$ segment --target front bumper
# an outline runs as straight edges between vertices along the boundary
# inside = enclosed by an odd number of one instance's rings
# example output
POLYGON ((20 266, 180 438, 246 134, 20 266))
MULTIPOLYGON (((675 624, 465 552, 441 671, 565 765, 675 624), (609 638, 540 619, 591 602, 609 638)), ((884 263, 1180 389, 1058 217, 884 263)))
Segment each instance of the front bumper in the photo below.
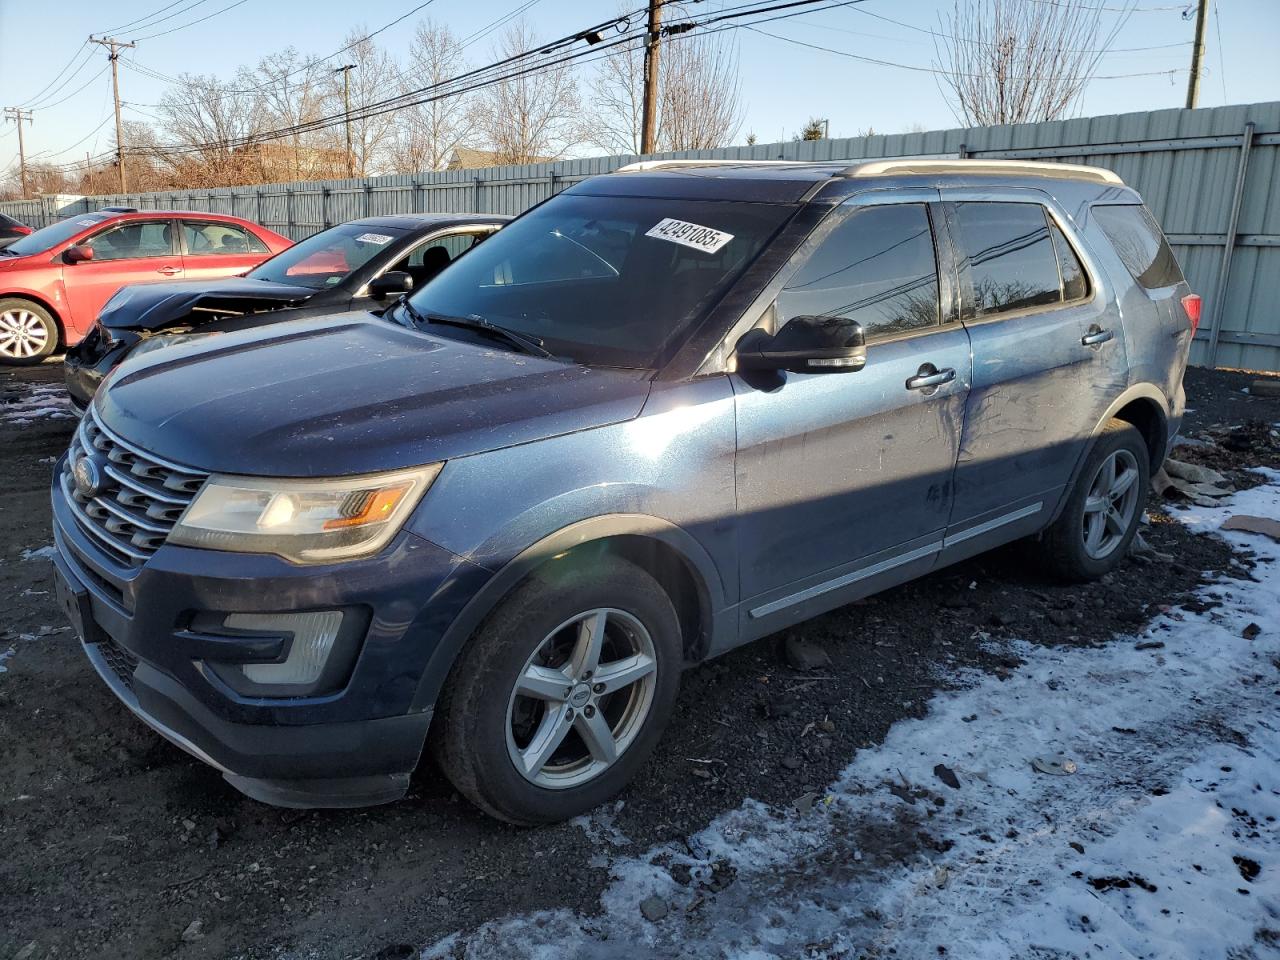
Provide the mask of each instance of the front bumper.
POLYGON ((431 717, 432 706, 413 703, 441 635, 490 574, 419 537, 403 533, 384 553, 366 560, 321 567, 298 567, 277 558, 164 546, 140 567, 124 567, 100 550, 79 525, 56 482, 53 491, 55 562, 62 600, 81 627, 87 658, 122 703, 161 735, 219 771, 234 786, 255 799, 282 806, 356 806, 392 801, 403 795, 420 756, 431 717), (292 699, 242 696, 223 681, 192 628, 193 620, 237 612, 278 612, 335 608, 367 610, 367 627, 356 640, 360 648, 340 689, 292 699))
POLYGON ((63 363, 64 382, 75 408, 81 413, 85 411, 105 377, 121 363, 140 339, 134 334, 123 332, 109 342, 102 337, 101 328, 96 324, 84 338, 67 350, 63 363))

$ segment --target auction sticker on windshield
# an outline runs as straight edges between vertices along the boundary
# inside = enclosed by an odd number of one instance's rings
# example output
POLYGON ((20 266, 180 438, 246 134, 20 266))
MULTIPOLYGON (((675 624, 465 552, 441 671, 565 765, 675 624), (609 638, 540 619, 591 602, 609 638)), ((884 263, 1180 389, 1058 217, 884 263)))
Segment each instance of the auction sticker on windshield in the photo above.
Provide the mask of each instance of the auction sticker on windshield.
POLYGON ((733 239, 733 235, 704 226, 671 218, 664 218, 646 233, 647 236, 665 240, 709 253, 715 253, 733 239))
POLYGON ((390 236, 374 233, 366 233, 356 237, 356 242, 369 243, 377 245, 384 245, 394 238, 390 236))

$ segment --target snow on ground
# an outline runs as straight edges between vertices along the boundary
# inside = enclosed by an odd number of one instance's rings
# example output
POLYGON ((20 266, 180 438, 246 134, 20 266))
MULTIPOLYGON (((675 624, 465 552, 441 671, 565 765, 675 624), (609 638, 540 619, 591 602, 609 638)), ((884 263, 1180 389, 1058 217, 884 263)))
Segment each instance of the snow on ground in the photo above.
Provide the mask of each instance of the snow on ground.
POLYGON ((23 396, 14 401, 0 405, 0 422, 21 426, 27 425, 37 420, 49 419, 58 420, 73 420, 78 418, 70 403, 65 387, 60 384, 30 384, 23 396))
MULTIPOLYGON (((1280 956, 1280 561, 1280 546, 1260 536, 1231 533, 1228 539, 1257 553, 1256 582, 1226 578, 1202 590, 1207 612, 1169 611, 1142 633, 1095 648, 1014 646, 1026 663, 1006 680, 984 676, 968 688, 936 695, 927 717, 899 722, 879 747, 862 752, 807 813, 747 802, 683 844, 658 847, 639 857, 620 857, 607 841, 600 846, 613 878, 594 917, 559 911, 507 918, 438 942, 422 958, 741 958, 963 958, 969 960, 1124 958, 1259 960, 1280 956), (1075 761, 1077 773, 1058 777, 1033 771, 1030 760, 1057 754, 1075 761), (935 766, 955 772, 959 789, 943 785, 935 766), (657 923, 643 918, 638 905, 656 895, 648 906, 657 923)), ((1268 472, 1268 485, 1240 493, 1223 507, 1185 511, 1180 518, 1199 530, 1216 530, 1232 512, 1280 518, 1280 472, 1268 472)), ((611 838, 612 815, 585 821, 588 832, 611 838)))

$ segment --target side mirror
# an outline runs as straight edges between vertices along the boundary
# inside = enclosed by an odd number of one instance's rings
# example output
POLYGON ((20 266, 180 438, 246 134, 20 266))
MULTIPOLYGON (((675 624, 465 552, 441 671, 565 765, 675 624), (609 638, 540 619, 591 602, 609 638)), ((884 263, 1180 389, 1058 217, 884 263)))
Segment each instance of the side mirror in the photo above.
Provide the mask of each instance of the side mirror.
POLYGON ((64 262, 68 264, 73 264, 90 261, 94 256, 94 252, 92 246, 82 245, 76 245, 68 248, 63 255, 64 262))
POLYGON ((414 285, 413 277, 406 271, 390 271, 369 282, 368 290, 371 297, 382 299, 411 291, 414 285))
POLYGON ((862 369, 866 362, 865 335, 859 322, 844 317, 797 316, 788 321, 773 336, 759 329, 750 330, 740 338, 735 348, 738 368, 742 370, 812 372, 852 372, 862 369))

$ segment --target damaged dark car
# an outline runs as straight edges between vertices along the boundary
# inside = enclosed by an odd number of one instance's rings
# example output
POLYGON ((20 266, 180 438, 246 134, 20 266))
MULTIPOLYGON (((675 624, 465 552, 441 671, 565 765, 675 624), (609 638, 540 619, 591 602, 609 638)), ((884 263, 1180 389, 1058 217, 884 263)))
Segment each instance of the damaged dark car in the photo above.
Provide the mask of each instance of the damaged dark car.
POLYGON ((67 352, 64 377, 72 402, 82 413, 105 377, 125 359, 178 343, 280 321, 360 309, 379 310, 410 290, 420 288, 454 260, 502 226, 510 217, 476 214, 413 214, 372 217, 336 225, 296 244, 240 277, 135 285, 123 288, 108 301, 88 335, 67 352))

